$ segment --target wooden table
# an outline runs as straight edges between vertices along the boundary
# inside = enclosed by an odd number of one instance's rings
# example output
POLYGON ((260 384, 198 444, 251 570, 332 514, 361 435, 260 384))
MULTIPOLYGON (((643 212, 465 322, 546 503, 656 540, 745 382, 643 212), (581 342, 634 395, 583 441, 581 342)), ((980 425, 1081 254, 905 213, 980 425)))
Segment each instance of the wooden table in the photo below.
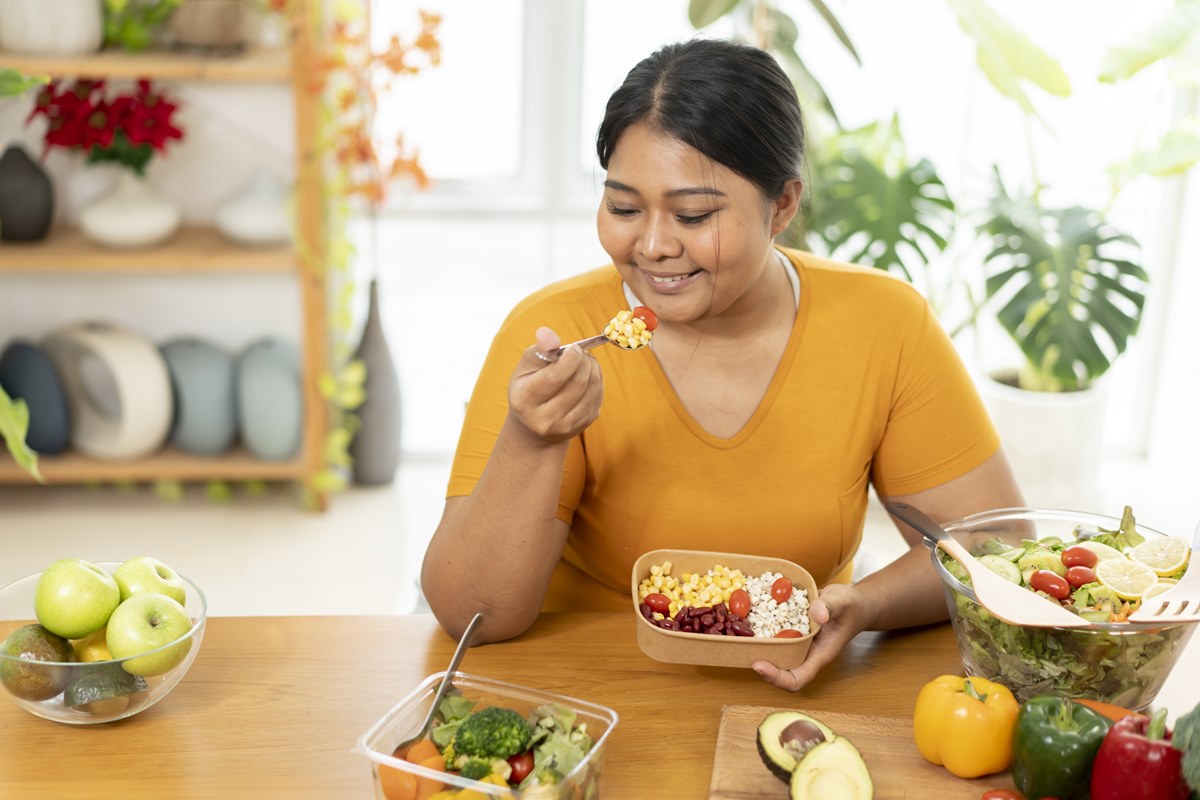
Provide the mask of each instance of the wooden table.
MULTIPOLYGON (((372 793, 369 761, 351 750, 361 734, 427 675, 444 669, 456 645, 430 616, 211 618, 200 653, 185 680, 159 704, 125 721, 104 725, 70 727, 36 718, 7 700, 0 701, 0 798, 112 798, 143 799, 366 800, 372 793)), ((809 687, 797 695, 771 687, 750 671, 661 664, 643 655, 636 645, 631 614, 547 614, 517 640, 473 648, 462 662, 463 671, 570 695, 614 708, 620 716, 605 758, 602 791, 606 800, 635 800, 640 797, 707 798, 718 724, 725 704, 780 706, 909 717, 920 685, 938 674, 962 672, 949 625, 888 634, 864 633, 809 687)), ((1173 718, 1200 703, 1200 645, 1192 641, 1155 704, 1170 707, 1173 718)))

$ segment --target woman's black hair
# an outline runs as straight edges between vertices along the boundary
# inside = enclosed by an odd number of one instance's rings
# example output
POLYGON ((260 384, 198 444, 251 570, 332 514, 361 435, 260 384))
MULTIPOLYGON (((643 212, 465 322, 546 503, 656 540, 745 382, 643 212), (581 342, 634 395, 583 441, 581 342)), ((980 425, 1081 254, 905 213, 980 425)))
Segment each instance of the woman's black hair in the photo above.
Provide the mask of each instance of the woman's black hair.
POLYGON ((680 141, 753 182, 770 199, 781 196, 787 181, 801 176, 805 144, 803 119, 793 85, 772 56, 760 49, 726 40, 694 39, 664 46, 637 64, 610 98, 597 134, 597 151, 601 166, 605 169, 622 134, 632 125, 643 122, 680 141))

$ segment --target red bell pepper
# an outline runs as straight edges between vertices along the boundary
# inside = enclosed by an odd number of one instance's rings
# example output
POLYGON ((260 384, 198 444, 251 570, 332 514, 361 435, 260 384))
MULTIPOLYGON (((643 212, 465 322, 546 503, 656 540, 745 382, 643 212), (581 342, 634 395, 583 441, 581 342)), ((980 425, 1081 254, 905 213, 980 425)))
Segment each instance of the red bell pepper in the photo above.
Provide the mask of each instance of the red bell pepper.
POLYGON ((1115 722, 1104 738, 1093 764, 1090 787, 1092 800, 1187 800, 1189 791, 1181 773, 1181 753, 1171 745, 1172 733, 1166 729, 1166 709, 1159 709, 1152 717, 1130 716, 1115 722))

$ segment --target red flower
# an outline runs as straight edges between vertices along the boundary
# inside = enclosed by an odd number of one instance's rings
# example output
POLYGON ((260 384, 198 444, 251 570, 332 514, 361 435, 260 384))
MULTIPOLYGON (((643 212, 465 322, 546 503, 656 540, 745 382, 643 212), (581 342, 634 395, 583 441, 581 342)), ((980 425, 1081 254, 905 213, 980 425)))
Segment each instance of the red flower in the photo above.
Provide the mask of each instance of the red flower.
POLYGON ((46 117, 45 150, 55 147, 79 150, 87 154, 89 162, 116 162, 142 173, 155 151, 165 151, 167 140, 183 138, 183 131, 173 124, 172 117, 178 106, 156 91, 149 80, 138 80, 135 91, 119 94, 111 99, 105 99, 105 81, 79 79, 64 88, 54 81, 40 92, 26 123, 40 116, 46 117))

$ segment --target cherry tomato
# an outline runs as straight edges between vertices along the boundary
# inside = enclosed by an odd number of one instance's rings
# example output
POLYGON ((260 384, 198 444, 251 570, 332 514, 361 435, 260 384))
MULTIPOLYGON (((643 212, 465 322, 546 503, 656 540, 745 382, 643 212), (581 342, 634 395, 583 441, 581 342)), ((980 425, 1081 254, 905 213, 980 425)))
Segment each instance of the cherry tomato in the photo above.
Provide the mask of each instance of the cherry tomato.
POLYGON ((1063 564, 1068 567, 1077 566, 1094 567, 1098 561, 1098 556, 1094 551, 1087 547, 1079 545, 1074 545, 1063 550, 1061 557, 1063 564))
POLYGON ((1071 590, 1068 581, 1063 577, 1050 570, 1037 570, 1031 576, 1029 582, 1031 588, 1036 591, 1042 591, 1056 599, 1062 600, 1069 596, 1071 590))
POLYGON ((751 601, 747 592, 743 589, 736 589, 731 594, 728 603, 728 607, 731 614, 736 615, 744 619, 748 615, 751 605, 751 601))
POLYGON ((526 778, 532 770, 534 765, 534 758, 532 752, 521 753, 523 754, 514 755, 507 760, 511 768, 511 773, 508 781, 516 785, 526 778))
POLYGON ((1000 789, 991 789, 984 792, 981 797, 981 800, 1023 800, 1023 796, 1016 792, 1010 790, 1000 789))
POLYGON ((665 615, 669 613, 670 598, 663 594, 659 593, 653 593, 646 596, 643 601, 649 606, 651 610, 665 615))
POLYGON ((799 631, 794 629, 784 629, 775 634, 774 638, 802 638, 803 634, 799 631))
POLYGON ((637 306, 631 311, 631 316, 640 318, 645 322, 648 331, 654 332, 658 325, 658 319, 655 313, 647 307, 643 306, 637 306))
POLYGON ((781 604, 787 601, 792 594, 793 589, 793 585, 787 578, 781 577, 773 583, 770 591, 772 597, 776 602, 781 604))
POLYGON ((1068 567, 1066 574, 1066 578, 1068 582, 1072 587, 1077 588, 1085 584, 1094 582, 1098 579, 1095 572, 1091 567, 1080 565, 1068 567))

